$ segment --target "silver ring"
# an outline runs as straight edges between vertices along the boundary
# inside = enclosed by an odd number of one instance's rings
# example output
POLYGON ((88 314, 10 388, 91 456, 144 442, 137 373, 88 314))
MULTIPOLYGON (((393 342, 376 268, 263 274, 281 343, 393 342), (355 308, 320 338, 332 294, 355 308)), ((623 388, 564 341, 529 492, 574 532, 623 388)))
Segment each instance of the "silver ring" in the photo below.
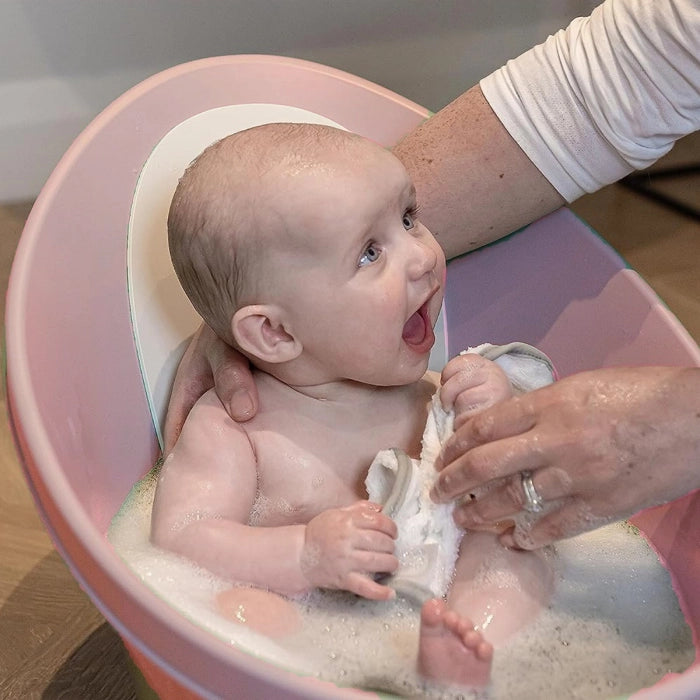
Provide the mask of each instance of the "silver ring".
POLYGON ((524 498, 524 510, 533 513, 540 513, 543 509, 543 499, 538 493, 534 485, 531 471, 526 470, 521 472, 521 481, 524 498))

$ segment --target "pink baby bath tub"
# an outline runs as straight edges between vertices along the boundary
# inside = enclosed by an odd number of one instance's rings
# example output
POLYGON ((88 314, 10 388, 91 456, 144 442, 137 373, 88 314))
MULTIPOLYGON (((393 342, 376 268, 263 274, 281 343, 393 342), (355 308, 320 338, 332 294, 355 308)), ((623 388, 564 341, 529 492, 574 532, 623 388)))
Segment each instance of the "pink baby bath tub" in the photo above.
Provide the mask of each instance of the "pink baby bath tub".
MULTIPOLYGON (((171 186, 190 158, 209 142, 230 131, 261 121, 325 119, 390 146, 429 115, 423 108, 384 89, 343 72, 299 60, 261 56, 234 56, 195 61, 158 74, 124 94, 89 125, 59 163, 33 208, 18 249, 9 286, 6 323, 8 396, 16 441, 37 505, 58 549, 85 590, 122 637, 153 688, 163 697, 181 697, 187 692, 204 697, 287 698, 357 697, 355 693, 302 678, 230 647, 182 617, 136 579, 105 539, 106 528, 134 483, 151 468, 159 452, 158 438, 169 382, 184 339, 197 320, 188 312, 171 310, 180 304, 158 235, 171 186), (156 164, 151 156, 172 137, 174 145, 156 164)), ((485 340, 496 343, 518 339, 538 346, 551 355, 562 374, 591 368, 629 364, 699 365, 700 352, 688 334, 635 272, 569 211, 561 210, 506 240, 451 263, 445 311, 448 355, 485 340)), ((671 571, 697 646, 700 620, 700 493, 643 513, 634 518, 671 571)), ((637 694, 645 698, 700 698, 700 663, 697 657, 693 669, 637 694)))

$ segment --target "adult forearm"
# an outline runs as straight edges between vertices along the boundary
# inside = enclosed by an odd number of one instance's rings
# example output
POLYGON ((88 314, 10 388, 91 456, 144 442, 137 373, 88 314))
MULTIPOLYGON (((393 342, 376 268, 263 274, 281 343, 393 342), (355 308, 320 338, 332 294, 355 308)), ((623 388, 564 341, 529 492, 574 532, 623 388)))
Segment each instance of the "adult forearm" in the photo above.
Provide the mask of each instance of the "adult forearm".
POLYGON ((565 201, 535 166, 509 134, 484 98, 480 88, 474 86, 410 134, 395 147, 394 152, 405 164, 416 185, 422 220, 438 239, 448 257, 456 256, 504 236, 561 206, 565 201))
POLYGON ((449 257, 471 250, 520 228, 565 203, 615 181, 635 169, 645 168, 667 152, 678 138, 700 128, 700 7, 696 0, 607 0, 588 17, 574 20, 570 26, 510 62, 455 100, 403 140, 395 149, 415 180, 424 222, 438 237, 449 257))

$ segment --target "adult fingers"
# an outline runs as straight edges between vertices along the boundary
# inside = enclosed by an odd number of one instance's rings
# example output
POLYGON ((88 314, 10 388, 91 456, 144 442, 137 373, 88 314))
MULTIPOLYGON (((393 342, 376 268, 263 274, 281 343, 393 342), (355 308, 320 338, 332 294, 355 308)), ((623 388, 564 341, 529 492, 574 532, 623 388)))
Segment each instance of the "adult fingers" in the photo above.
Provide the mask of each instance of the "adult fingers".
MULTIPOLYGON (((520 472, 505 478, 490 488, 483 495, 456 505, 454 513, 455 523, 466 529, 476 529, 494 523, 524 510, 527 502, 522 482, 522 476, 520 472)), ((572 494, 573 482, 567 473, 550 467, 535 470, 532 474, 532 483, 537 493, 546 504, 572 494)))
POLYGON ((471 494, 477 487, 525 470, 533 471, 547 464, 541 442, 536 436, 525 434, 472 448, 467 452, 459 456, 441 469, 434 483, 430 497, 436 502, 448 502, 458 497, 471 494))
POLYGON ((502 535, 499 539, 504 546, 528 550, 534 550, 553 543, 559 540, 574 536, 597 528, 613 522, 619 517, 594 515, 589 506, 583 499, 571 498, 562 502, 560 506, 544 514, 525 527, 518 526, 502 535))
POLYGON ((169 401, 164 428, 164 454, 168 454, 172 449, 179 436, 187 416, 196 402, 213 384, 213 378, 210 366, 201 345, 201 335, 206 326, 202 325, 195 334, 189 344, 178 366, 169 401))
POLYGON ((170 453, 178 439, 187 416, 197 399, 192 400, 186 395, 177 394, 174 389, 171 395, 169 407, 166 414, 163 433, 163 454, 166 455, 170 453))
POLYGON ((524 433, 534 427, 536 421, 535 408, 532 397, 536 392, 514 397, 490 407, 473 416, 464 415, 455 417, 454 433, 443 448, 438 467, 442 465, 447 465, 469 450, 477 446, 524 433))
POLYGON ((206 353, 212 368, 215 390, 226 410, 233 420, 237 422, 244 422, 254 417, 258 409, 258 395, 248 359, 222 341, 215 339, 206 353))

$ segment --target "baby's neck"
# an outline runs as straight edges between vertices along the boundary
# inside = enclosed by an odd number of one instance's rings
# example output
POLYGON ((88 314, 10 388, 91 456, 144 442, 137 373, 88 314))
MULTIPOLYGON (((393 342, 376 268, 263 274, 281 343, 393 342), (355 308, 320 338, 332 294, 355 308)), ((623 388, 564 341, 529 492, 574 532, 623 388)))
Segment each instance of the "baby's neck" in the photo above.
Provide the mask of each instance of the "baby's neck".
POLYGON ((261 429, 288 434, 301 441, 303 431, 310 443, 332 443, 332 449, 350 450, 349 454, 358 455, 353 468, 366 469, 377 452, 388 447, 398 447, 413 457, 419 457, 422 436, 432 395, 439 386, 439 375, 428 374, 423 379, 406 385, 383 387, 347 381, 293 385, 257 369, 255 379, 260 397, 260 410, 249 426, 249 430, 261 429))
POLYGON ((401 392, 404 387, 391 387, 377 386, 349 380, 339 380, 316 383, 296 383, 292 381, 286 381, 268 372, 261 370, 255 370, 256 382, 260 383, 263 388, 271 391, 297 394, 300 400, 307 399, 328 405, 356 407, 368 401, 375 401, 377 397, 388 393, 401 392))

